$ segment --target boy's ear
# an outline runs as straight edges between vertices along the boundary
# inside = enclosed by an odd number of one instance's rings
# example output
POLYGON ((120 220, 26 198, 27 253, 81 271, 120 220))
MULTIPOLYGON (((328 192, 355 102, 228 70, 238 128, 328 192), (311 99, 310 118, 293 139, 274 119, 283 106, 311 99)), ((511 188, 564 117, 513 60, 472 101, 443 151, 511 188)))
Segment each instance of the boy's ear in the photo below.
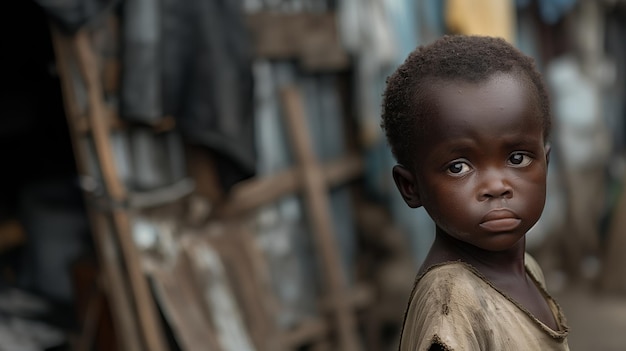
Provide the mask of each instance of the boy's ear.
POLYGON ((411 171, 405 167, 401 165, 397 165, 393 167, 392 173, 395 183, 402 197, 408 206, 412 208, 417 208, 422 206, 419 195, 417 183, 415 177, 411 171))
POLYGON ((546 163, 548 166, 550 161, 551 146, 548 142, 545 147, 546 163))

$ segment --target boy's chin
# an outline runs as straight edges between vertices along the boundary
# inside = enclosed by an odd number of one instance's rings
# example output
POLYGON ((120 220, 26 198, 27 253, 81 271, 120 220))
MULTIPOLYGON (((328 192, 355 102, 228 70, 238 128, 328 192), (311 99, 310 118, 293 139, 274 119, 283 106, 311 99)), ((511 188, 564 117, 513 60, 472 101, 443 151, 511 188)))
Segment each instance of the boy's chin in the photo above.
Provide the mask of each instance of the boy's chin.
POLYGON ((485 242, 478 243, 479 247, 480 248, 486 251, 493 252, 505 252, 513 249, 517 249, 526 242, 524 240, 524 235, 514 234, 498 234, 499 238, 494 238, 485 242))
POLYGON ((524 235, 519 233, 499 233, 489 237, 482 240, 473 240, 460 236, 460 237, 443 233, 447 236, 452 239, 451 241, 455 246, 466 247, 469 249, 477 249, 481 251, 494 252, 505 252, 514 249, 518 249, 520 246, 525 244, 524 235))

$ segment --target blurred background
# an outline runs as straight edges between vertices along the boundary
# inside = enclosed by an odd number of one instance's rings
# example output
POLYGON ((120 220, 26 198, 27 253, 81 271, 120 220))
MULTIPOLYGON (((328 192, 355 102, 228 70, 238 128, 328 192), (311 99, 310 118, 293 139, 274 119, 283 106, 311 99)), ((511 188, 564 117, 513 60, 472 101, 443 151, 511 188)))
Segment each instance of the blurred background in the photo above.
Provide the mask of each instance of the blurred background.
POLYGON ((450 32, 501 36, 535 59, 551 93, 554 122, 547 202, 543 217, 527 236, 527 248, 544 268, 549 290, 563 307, 570 326, 569 343, 573 350, 626 350, 626 341, 626 119, 626 0, 111 0, 32 0, 8 2, 2 12, 1 101, 4 113, 0 121, 0 350, 346 350, 395 350, 402 319, 415 274, 434 237, 434 226, 423 210, 409 209, 398 195, 390 175, 394 161, 380 128, 380 106, 385 80, 413 49, 450 32))

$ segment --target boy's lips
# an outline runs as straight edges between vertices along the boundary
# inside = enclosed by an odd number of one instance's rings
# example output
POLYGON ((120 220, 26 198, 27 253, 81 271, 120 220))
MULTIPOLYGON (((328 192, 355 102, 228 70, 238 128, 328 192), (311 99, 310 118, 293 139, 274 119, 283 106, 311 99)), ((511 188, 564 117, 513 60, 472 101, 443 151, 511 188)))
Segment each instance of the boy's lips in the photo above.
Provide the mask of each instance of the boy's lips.
POLYGON ((481 220, 479 226, 484 229, 491 232, 502 232, 511 231, 517 228, 521 223, 521 221, 515 213, 507 209, 496 209, 488 212, 481 220))

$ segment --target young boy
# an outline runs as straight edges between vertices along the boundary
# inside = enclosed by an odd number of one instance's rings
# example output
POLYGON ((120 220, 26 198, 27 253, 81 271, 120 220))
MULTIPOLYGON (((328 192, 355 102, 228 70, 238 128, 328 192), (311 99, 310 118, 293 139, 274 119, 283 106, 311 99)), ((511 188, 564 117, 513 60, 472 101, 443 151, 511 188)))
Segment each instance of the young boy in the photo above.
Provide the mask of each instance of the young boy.
POLYGON ((405 202, 412 208, 423 206, 437 226, 435 240, 418 274, 405 316, 399 350, 569 350, 566 338, 568 331, 562 311, 546 290, 543 274, 536 262, 525 251, 525 233, 537 222, 544 208, 546 192, 546 179, 550 148, 547 142, 551 123, 549 100, 543 81, 532 60, 502 39, 486 37, 453 35, 444 37, 413 52, 388 80, 383 103, 382 126, 398 164, 393 169, 393 178, 405 202))

